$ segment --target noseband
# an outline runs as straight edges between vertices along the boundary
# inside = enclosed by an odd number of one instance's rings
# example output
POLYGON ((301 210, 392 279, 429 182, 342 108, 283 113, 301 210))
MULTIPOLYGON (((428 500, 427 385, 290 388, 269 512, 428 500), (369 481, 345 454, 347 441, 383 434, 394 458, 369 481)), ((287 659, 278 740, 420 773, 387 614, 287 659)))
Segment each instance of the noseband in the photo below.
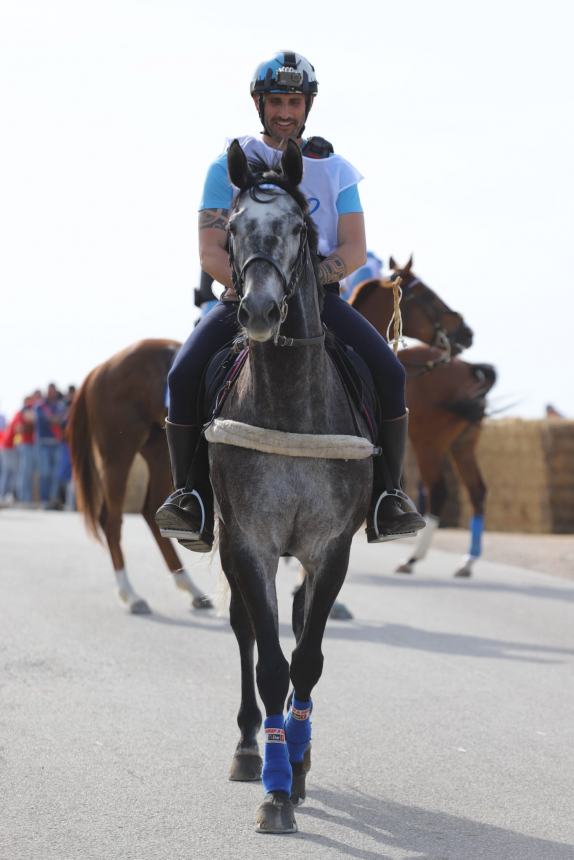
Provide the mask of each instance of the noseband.
POLYGON ((299 249, 288 280, 286 275, 272 257, 262 252, 256 252, 249 256, 238 272, 233 247, 233 240, 230 235, 228 251, 234 289, 241 300, 243 299, 246 269, 253 263, 257 261, 262 261, 272 266, 279 276, 283 290, 283 305, 294 295, 302 270, 307 244, 307 226, 303 222, 300 238, 299 249))
POLYGON ((418 304, 423 312, 434 327, 434 337, 430 344, 432 346, 441 349, 447 353, 446 361, 450 360, 451 355, 452 343, 451 338, 454 334, 450 336, 440 321, 440 316, 432 304, 432 297, 430 294, 426 296, 422 295, 416 296, 411 292, 411 288, 419 284, 425 287, 422 281, 416 276, 412 276, 412 278, 403 288, 403 303, 411 302, 413 305, 418 304))

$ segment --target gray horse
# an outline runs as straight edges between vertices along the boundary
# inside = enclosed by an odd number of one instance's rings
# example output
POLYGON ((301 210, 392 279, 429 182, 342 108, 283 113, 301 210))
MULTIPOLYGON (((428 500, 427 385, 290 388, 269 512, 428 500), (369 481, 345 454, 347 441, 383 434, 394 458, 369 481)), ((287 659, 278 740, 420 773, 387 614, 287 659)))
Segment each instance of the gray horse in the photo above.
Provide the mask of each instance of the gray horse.
POLYGON ((323 659, 321 648, 327 618, 347 572, 352 537, 366 518, 372 487, 372 445, 362 459, 343 459, 353 453, 326 454, 323 446, 334 439, 359 440, 349 401, 325 347, 325 333, 321 320, 322 291, 316 280, 316 238, 303 195, 297 189, 302 177, 302 159, 298 146, 290 141, 277 169, 253 173, 237 140, 228 149, 228 172, 239 193, 229 219, 230 260, 240 301, 238 318, 249 348, 247 361, 222 410, 218 427, 236 422, 253 440, 234 442, 217 435, 213 424, 208 432, 211 478, 218 508, 221 564, 231 589, 230 619, 240 650, 242 692, 238 720, 240 738, 232 764, 231 779, 258 779, 262 768, 256 736, 262 722, 255 691, 254 646, 257 642, 256 683, 266 712, 265 729, 266 739, 262 775, 265 797, 257 812, 257 831, 267 833, 296 832, 294 805, 305 797, 305 774, 309 764, 311 693, 322 673, 323 659), (297 644, 288 663, 280 648, 275 580, 280 556, 290 554, 299 560, 308 574, 293 603, 293 627, 297 644), (284 716, 290 678, 294 695, 284 716))

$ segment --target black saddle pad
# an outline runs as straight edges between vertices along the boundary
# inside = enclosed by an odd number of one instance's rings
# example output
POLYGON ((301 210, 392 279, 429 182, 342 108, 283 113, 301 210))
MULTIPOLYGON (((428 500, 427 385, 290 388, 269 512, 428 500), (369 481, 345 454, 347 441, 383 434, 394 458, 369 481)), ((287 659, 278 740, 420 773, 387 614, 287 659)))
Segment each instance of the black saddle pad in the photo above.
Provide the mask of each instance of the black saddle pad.
POLYGON ((331 333, 329 333, 326 343, 328 353, 337 370, 354 408, 367 423, 371 434, 372 441, 376 441, 380 424, 380 410, 378 398, 371 373, 367 365, 358 353, 331 333))
MULTIPOLYGON (((336 369, 348 395, 351 407, 367 422, 373 441, 376 439, 380 422, 380 410, 371 373, 362 358, 350 347, 329 332, 326 341, 327 351, 336 369)), ((201 396, 201 411, 204 416, 215 417, 222 402, 225 387, 233 384, 246 358, 246 351, 237 352, 237 348, 231 343, 216 353, 210 361, 204 374, 201 396)))
POLYGON ((205 371, 201 388, 201 414, 211 417, 215 411, 219 396, 232 373, 237 362, 241 360, 243 352, 238 352, 233 343, 230 343, 217 352, 210 361, 205 371))

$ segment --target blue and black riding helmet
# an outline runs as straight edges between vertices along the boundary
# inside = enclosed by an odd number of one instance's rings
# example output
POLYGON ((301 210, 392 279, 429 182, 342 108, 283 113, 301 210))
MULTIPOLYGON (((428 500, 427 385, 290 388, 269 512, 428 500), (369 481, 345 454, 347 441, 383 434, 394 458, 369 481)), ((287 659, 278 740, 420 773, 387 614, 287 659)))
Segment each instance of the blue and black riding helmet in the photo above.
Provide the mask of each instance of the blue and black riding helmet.
POLYGON ((306 103, 305 119, 309 112, 313 98, 318 93, 318 83, 313 65, 301 55, 293 52, 281 51, 269 60, 260 63, 256 69, 250 85, 250 92, 252 96, 259 95, 259 101, 258 106, 260 118, 266 134, 264 119, 264 95, 271 93, 301 93, 305 95, 306 103))

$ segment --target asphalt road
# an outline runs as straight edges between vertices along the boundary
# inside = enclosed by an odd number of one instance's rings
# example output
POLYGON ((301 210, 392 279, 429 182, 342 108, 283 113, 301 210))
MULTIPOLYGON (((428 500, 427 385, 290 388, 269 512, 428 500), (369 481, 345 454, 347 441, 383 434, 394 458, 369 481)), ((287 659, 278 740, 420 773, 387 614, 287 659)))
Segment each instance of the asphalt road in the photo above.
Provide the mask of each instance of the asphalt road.
MULTIPOLYGON (((236 741, 239 671, 236 643, 225 618, 208 611, 190 611, 187 596, 174 588, 140 517, 126 517, 125 546, 132 582, 155 610, 150 617, 129 616, 117 600, 107 551, 87 538, 78 515, 3 510, 0 519, 0 860, 208 860, 255 858, 388 858, 394 860, 568 860, 574 859, 574 665, 573 582, 498 563, 480 562, 471 582, 452 579, 458 558, 437 549, 413 577, 395 575, 392 568, 406 555, 404 543, 372 547, 357 539, 342 597, 356 617, 352 622, 329 622, 324 646, 325 670, 314 696, 313 759, 307 804, 297 811, 298 835, 264 836, 254 833, 254 813, 263 793, 260 785, 230 783, 226 777, 236 741)), ((283 564, 279 575, 282 633, 287 654, 293 646, 289 625, 289 596, 296 570, 283 564)), ((194 578, 207 591, 216 591, 218 565, 189 554, 194 578)))

